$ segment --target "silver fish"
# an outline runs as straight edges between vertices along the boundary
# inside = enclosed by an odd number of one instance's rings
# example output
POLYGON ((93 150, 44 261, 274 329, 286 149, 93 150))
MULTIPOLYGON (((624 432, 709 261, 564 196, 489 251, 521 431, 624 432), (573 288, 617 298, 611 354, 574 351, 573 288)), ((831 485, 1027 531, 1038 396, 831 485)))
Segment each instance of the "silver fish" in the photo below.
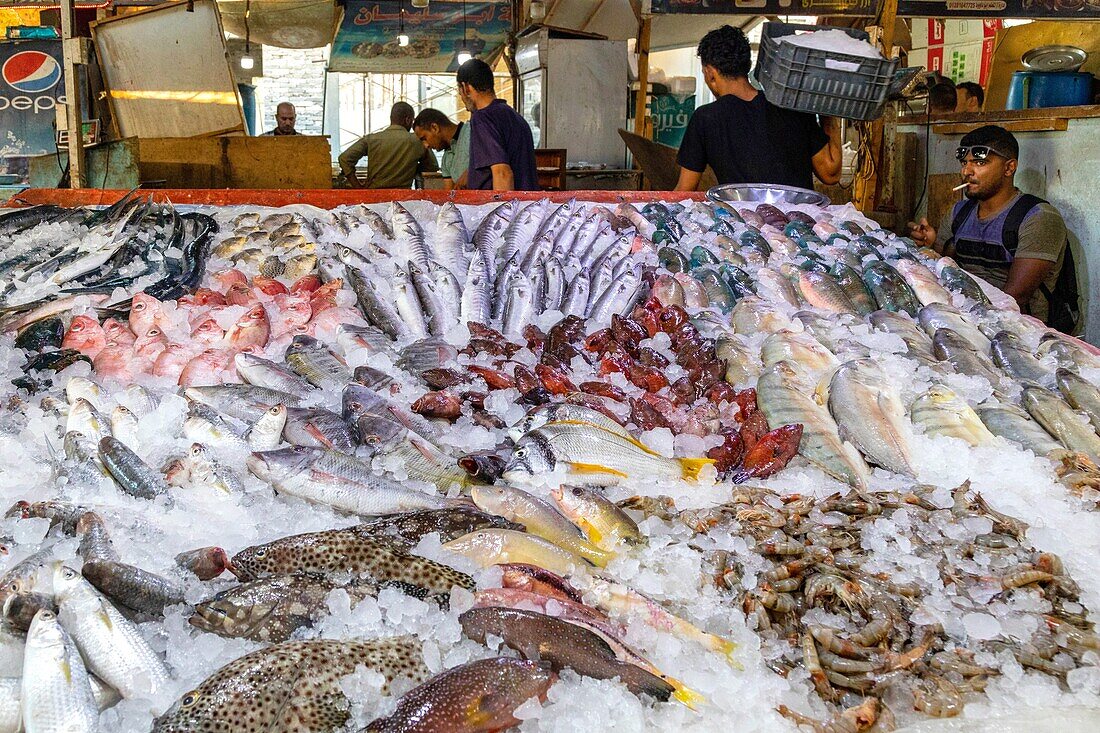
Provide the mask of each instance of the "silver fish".
POLYGON ((526 324, 530 323, 534 314, 533 293, 533 287, 531 281, 522 273, 516 273, 509 285, 503 316, 503 334, 513 338, 519 335, 526 324))
POLYGON ((371 279, 361 272, 349 267, 347 271, 348 279, 356 296, 359 308, 367 319, 393 339, 398 340, 410 334, 410 330, 389 300, 381 295, 371 279))
POLYGON ((439 209, 436 219, 436 231, 434 245, 436 259, 445 267, 454 272, 462 272, 466 270, 467 265, 465 252, 470 242, 469 235, 462 214, 453 202, 445 202, 439 209))
POLYGON ((417 337, 423 337, 428 335, 427 325, 420 302, 410 278, 409 274, 399 267, 394 272, 392 284, 397 312, 411 334, 417 337))
POLYGON ((396 240, 403 246, 408 258, 416 262, 423 267, 427 267, 427 263, 430 258, 430 253, 426 244, 423 232, 415 217, 401 204, 395 201, 392 205, 391 214, 392 229, 396 240))
POLYGON ((320 389, 340 390, 351 378, 350 371, 342 359, 338 356, 321 341, 305 335, 297 335, 292 340, 285 353, 285 360, 292 370, 320 389))
POLYGON ((297 374, 282 365, 246 352, 240 352, 234 358, 234 365, 239 375, 248 383, 257 386, 289 393, 306 396, 315 391, 314 386, 297 374))
POLYGON ((590 279, 587 271, 581 270, 571 278, 560 309, 564 314, 585 317, 588 312, 588 305, 590 286, 590 279))
POLYGON ((462 323, 474 322, 487 325, 492 315, 492 291, 489 285, 487 272, 481 251, 475 251, 468 268, 465 285, 462 291, 460 317, 462 323))
POLYGON ((1014 405, 994 402, 977 406, 975 410, 985 426, 993 434, 1018 444, 1038 455, 1047 455, 1052 451, 1061 449, 1062 445, 1048 434, 1045 429, 1029 416, 1027 412, 1014 405))
POLYGON ((443 335, 449 327, 453 325, 453 319, 449 309, 444 303, 433 278, 411 261, 408 261, 408 269, 428 330, 432 335, 439 336, 443 335))

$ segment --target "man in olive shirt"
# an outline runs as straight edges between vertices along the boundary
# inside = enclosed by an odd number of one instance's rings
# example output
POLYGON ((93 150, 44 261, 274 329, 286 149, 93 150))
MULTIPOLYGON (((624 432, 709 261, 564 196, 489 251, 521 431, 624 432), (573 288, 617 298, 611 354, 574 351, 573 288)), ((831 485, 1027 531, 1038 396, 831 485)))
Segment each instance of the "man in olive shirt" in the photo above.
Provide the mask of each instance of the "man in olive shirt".
POLYGON ((1050 303, 1060 300, 1054 296, 1067 251, 1067 229, 1059 212, 1050 204, 1015 187, 1014 178, 1018 163, 1019 145, 1013 134, 998 126, 988 125, 972 131, 963 137, 956 152, 961 168, 965 199, 957 203, 935 230, 925 218, 918 224, 910 223, 910 236, 917 242, 953 258, 966 270, 984 279, 1015 299, 1022 313, 1031 315, 1057 328, 1066 329, 1065 313, 1050 313, 1050 303))
POLYGON ((417 173, 439 170, 434 154, 425 148, 417 137, 410 132, 415 117, 413 109, 408 103, 398 102, 391 108, 389 128, 364 136, 354 143, 339 156, 340 167, 350 187, 378 189, 399 188, 410 188, 417 173), (365 181, 361 183, 356 174, 356 163, 366 155, 368 167, 365 181))

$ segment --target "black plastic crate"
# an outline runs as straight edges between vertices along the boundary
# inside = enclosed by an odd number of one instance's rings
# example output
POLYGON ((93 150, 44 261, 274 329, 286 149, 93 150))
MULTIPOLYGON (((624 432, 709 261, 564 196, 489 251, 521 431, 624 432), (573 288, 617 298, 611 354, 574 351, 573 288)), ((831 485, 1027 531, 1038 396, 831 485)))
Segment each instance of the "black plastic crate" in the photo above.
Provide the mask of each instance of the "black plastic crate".
POLYGON ((867 58, 780 42, 777 38, 803 31, 840 30, 854 38, 868 40, 867 33, 856 29, 768 22, 764 26, 759 53, 754 75, 761 85, 766 98, 778 107, 854 120, 870 120, 880 117, 899 61, 867 58), (854 71, 830 68, 826 62, 841 62, 856 65, 854 71))

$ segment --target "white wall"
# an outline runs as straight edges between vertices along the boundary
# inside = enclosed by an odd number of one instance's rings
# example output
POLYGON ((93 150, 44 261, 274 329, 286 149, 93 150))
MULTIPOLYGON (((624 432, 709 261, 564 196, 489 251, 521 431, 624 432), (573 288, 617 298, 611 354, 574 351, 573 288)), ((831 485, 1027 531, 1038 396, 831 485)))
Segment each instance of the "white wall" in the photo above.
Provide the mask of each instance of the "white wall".
POLYGON ((276 107, 281 101, 288 101, 295 105, 297 113, 296 129, 302 134, 321 135, 323 130, 324 84, 327 48, 313 49, 284 49, 265 45, 262 49, 264 76, 254 80, 257 90, 258 132, 265 132, 274 128, 276 107))

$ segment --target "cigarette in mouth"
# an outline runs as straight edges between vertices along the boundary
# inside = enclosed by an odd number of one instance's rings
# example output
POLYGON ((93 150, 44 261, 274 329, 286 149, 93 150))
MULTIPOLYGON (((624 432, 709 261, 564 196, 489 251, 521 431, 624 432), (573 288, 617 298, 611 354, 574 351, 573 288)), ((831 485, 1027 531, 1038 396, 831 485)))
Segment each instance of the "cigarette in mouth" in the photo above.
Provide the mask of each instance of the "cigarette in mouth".
POLYGON ((969 184, 969 182, 965 182, 957 186, 952 189, 953 192, 958 191, 962 189, 967 187, 969 184))

